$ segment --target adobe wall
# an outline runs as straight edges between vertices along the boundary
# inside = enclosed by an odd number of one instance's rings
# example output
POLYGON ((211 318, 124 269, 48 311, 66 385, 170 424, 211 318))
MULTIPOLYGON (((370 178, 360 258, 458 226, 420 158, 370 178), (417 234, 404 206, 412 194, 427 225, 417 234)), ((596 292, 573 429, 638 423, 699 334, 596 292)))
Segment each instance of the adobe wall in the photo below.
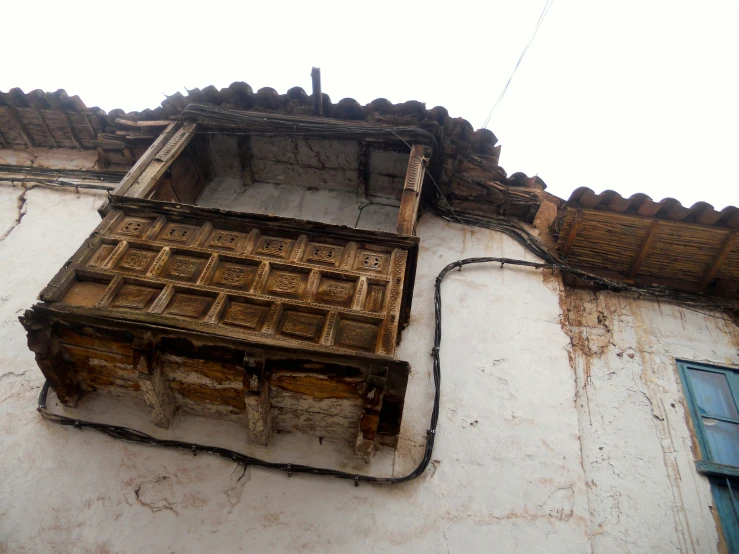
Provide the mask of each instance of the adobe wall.
MULTIPOLYGON (((536 270, 490 264, 451 272, 443 284, 442 401, 433 462, 421 478, 399 486, 354 486, 350 482, 246 468, 216 457, 119 442, 91 430, 80 431, 47 423, 34 410, 42 380, 17 318, 100 220, 95 210, 104 196, 38 188, 28 190, 0 185, 0 238, 4 278, 0 282, 0 513, 0 552, 408 552, 511 552, 716 551, 717 537, 710 510, 707 483, 692 473, 687 429, 671 356, 737 363, 737 329, 671 307, 611 296, 581 297, 582 309, 562 319, 562 309, 576 305, 578 298, 563 293, 558 277, 536 270), (609 337, 601 349, 589 356, 586 380, 580 336, 594 349, 597 337, 609 337), (598 309, 606 315, 609 332, 598 331, 598 309), (18 205, 26 212, 18 225, 18 205)), ((152 426, 145 404, 89 396, 72 414, 82 418, 124 424, 158 436, 224 446, 272 460, 319 465, 378 475, 404 475, 420 461, 432 404, 433 283, 441 267, 462 257, 489 256, 536 259, 514 241, 494 231, 468 229, 425 214, 418 226, 421 243, 411 319, 396 355, 412 365, 398 450, 380 448, 370 467, 353 458, 352 447, 295 435, 276 435, 268 449, 248 444, 244 426, 178 414, 168 431, 152 426)), ((50 408, 64 411, 50 395, 50 408)))

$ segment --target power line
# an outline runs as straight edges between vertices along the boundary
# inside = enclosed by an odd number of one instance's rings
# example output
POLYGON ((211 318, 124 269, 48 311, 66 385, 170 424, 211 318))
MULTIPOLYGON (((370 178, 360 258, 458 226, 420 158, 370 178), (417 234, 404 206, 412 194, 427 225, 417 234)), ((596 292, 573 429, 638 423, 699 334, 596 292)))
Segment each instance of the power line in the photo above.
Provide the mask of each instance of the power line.
POLYGON ((510 76, 501 93, 489 113, 482 126, 482 128, 486 128, 490 121, 494 110, 501 102, 517 70, 527 51, 533 42, 554 0, 546 0, 545 5, 537 23, 531 38, 523 50, 510 76))

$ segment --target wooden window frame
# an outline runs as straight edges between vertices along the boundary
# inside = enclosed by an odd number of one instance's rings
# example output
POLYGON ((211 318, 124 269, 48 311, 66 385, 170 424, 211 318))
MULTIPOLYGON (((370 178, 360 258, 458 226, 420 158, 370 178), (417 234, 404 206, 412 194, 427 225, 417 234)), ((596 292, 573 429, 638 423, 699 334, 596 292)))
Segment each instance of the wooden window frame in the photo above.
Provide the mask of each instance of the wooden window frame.
MULTIPOLYGON (((739 411, 739 369, 684 360, 676 360, 695 436, 700 450, 697 454, 696 467, 697 471, 705 475, 709 480, 724 539, 729 552, 739 552, 739 466, 716 463, 713 459, 689 371, 691 369, 721 374, 726 376, 729 389, 736 406, 739 411)), ((719 418, 734 423, 732 418, 719 418)))

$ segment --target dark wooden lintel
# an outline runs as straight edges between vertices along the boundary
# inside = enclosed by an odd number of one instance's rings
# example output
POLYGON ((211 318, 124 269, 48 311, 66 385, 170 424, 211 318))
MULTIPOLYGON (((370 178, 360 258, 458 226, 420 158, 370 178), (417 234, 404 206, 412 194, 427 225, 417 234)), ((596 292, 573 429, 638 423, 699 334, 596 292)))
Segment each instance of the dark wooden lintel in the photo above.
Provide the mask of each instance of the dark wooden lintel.
POLYGON ((659 225, 659 220, 653 220, 649 227, 646 235, 637 255, 632 264, 627 274, 628 279, 632 279, 636 276, 652 245, 659 225))
POLYGON ((715 277, 720 267, 723 263, 733 247, 736 241, 736 231, 730 231, 727 235, 720 249, 712 261, 707 268, 699 286, 699 291, 704 291, 715 277))

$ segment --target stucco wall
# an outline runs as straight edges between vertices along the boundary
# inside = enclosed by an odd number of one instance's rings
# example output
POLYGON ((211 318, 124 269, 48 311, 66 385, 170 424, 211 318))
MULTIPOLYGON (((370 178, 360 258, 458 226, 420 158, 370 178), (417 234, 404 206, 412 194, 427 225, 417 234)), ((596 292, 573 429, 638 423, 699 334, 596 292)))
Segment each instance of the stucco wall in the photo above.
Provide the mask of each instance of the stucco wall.
MULTIPOLYGON (((45 422, 33 409, 42 380, 16 318, 100 220, 95 210, 102 196, 36 188, 23 194, 24 218, 15 225, 22 188, 0 187, 0 232, 10 231, 0 245, 5 278, 0 281, 0 538, 0 552, 478 552, 630 552, 716 551, 716 532, 709 509, 710 495, 704 479, 695 476, 680 394, 671 356, 737 363, 736 328, 729 338, 721 323, 639 301, 598 296, 609 323, 609 339, 586 373, 579 360, 576 329, 585 327, 587 336, 600 336, 594 298, 582 297, 582 316, 559 317, 567 303, 557 277, 529 269, 494 265, 470 267, 450 274, 443 284, 444 322, 441 413, 433 462, 424 476, 403 486, 355 486, 344 481, 245 469, 218 458, 118 442, 91 430, 79 431, 45 422), (690 540, 684 538, 688 519, 690 540)), ((225 446, 269 459, 328 466, 380 475, 403 475, 420 461, 432 398, 433 282, 440 268, 459 258, 485 255, 535 259, 512 240, 492 231, 467 229, 426 214, 418 224, 421 244, 411 320, 396 354, 412 366, 398 451, 381 448, 370 467, 354 459, 350 447, 293 435, 277 435, 268 449, 247 444, 245 429, 237 424, 178 415, 168 431, 151 426, 145 405, 89 396, 74 413, 83 418, 127 424, 152 434, 225 446)))
POLYGON ((675 359, 705 362, 739 368, 739 331, 725 314, 695 311, 660 302, 606 292, 596 293, 568 290, 563 304, 566 324, 572 338, 572 353, 577 379, 577 400, 590 511, 590 522, 594 552, 716 552, 718 540, 715 521, 709 508, 713 503, 707 479, 696 473, 692 439, 687 421, 689 417, 675 359))

